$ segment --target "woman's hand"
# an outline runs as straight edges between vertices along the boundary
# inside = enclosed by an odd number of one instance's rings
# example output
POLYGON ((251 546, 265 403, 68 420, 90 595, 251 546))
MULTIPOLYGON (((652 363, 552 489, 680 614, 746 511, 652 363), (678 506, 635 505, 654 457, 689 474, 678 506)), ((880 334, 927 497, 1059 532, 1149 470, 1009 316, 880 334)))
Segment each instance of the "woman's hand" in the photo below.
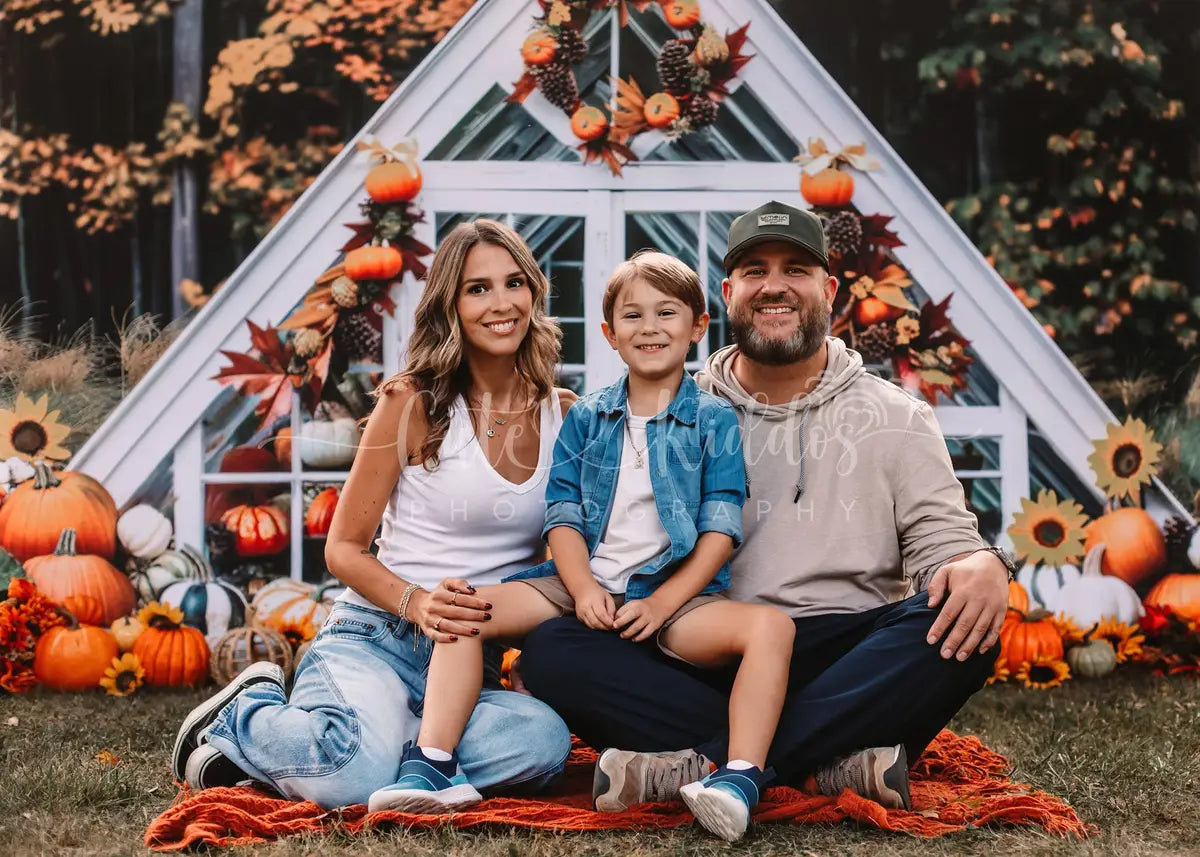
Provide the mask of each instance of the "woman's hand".
POLYGON ((595 630, 609 631, 613 630, 613 620, 616 612, 614 601, 610 593, 597 584, 587 590, 581 598, 575 599, 575 610, 577 618, 588 627, 595 630))
POLYGON ((455 641, 458 635, 473 636, 478 635, 478 628, 466 623, 477 623, 491 620, 491 604, 476 596, 474 587, 462 579, 449 578, 444 580, 430 593, 420 589, 413 593, 407 609, 408 619, 419 626, 424 634, 435 642, 445 643, 455 641))

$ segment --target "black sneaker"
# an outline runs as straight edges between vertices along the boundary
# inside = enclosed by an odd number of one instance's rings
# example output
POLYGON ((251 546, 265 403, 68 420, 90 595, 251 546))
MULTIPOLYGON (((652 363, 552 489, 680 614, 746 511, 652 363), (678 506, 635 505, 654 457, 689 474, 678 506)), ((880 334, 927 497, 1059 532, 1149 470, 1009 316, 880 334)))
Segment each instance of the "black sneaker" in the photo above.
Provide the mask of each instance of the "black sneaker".
POLYGON ((200 734, 216 717, 218 713, 244 689, 260 682, 273 682, 281 688, 285 688, 285 677, 282 669, 276 663, 258 662, 247 667, 223 689, 194 708, 185 718, 176 736, 172 757, 172 773, 176 780, 185 780, 187 766, 191 765, 191 758, 201 743, 200 734))
POLYGON ((249 780, 248 775, 210 744, 205 743, 194 750, 188 758, 185 767, 185 779, 188 786, 195 789, 205 789, 219 787, 232 787, 249 780))

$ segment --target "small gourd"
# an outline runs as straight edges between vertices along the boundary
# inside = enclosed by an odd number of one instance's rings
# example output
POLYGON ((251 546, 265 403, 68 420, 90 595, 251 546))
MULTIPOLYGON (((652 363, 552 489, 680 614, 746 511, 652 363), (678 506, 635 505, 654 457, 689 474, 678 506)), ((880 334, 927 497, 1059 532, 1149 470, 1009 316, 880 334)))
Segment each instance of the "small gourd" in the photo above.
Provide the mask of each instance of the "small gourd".
POLYGON ((1066 653, 1066 659, 1073 675, 1091 678, 1103 677, 1113 672, 1117 664, 1117 656, 1111 644, 1105 639, 1091 641, 1071 647, 1066 653))

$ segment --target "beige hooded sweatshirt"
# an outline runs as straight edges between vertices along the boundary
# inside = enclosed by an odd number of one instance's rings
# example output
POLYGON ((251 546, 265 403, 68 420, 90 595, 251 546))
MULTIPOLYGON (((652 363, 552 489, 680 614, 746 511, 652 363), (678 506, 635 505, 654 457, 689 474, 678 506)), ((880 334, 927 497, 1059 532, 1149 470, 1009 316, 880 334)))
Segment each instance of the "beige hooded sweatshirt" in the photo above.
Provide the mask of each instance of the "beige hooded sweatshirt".
POLYGON ((787 404, 767 405, 748 394, 732 373, 736 345, 714 352, 696 378, 701 388, 723 397, 735 405, 742 431, 749 495, 743 511, 744 541, 732 559, 732 596, 738 600, 776 605, 793 617, 862 611, 898 601, 926 588, 934 571, 954 557, 984 546, 975 517, 966 510, 962 486, 954 475, 948 451, 930 406, 890 383, 864 372, 861 357, 836 338, 828 338, 828 365, 814 391, 787 404))

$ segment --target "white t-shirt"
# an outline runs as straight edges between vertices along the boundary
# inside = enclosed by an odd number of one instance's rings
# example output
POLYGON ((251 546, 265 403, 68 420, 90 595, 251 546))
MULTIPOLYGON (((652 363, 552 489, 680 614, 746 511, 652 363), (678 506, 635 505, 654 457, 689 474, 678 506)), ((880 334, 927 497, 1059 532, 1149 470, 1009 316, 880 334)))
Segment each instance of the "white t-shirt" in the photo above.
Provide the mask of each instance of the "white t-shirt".
POLYGON ((627 425, 612 507, 605 532, 590 563, 593 576, 605 590, 613 594, 623 594, 633 573, 670 547, 670 539, 658 516, 650 475, 647 447, 646 426, 650 418, 626 414, 627 425), (637 450, 642 450, 643 466, 636 467, 637 450))

